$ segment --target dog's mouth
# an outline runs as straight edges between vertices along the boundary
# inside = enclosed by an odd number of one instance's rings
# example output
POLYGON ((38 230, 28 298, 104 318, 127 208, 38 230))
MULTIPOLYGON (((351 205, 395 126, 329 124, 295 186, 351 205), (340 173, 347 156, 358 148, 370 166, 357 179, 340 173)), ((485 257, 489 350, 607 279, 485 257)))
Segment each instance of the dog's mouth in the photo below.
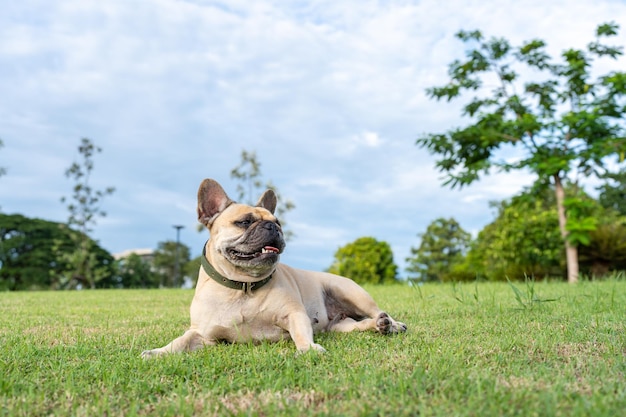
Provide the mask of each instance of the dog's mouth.
POLYGON ((243 252, 237 250, 233 248, 227 250, 228 254, 231 259, 235 259, 240 261, 261 260, 267 258, 271 258, 276 256, 281 252, 277 247, 267 245, 263 247, 259 250, 251 253, 243 252))

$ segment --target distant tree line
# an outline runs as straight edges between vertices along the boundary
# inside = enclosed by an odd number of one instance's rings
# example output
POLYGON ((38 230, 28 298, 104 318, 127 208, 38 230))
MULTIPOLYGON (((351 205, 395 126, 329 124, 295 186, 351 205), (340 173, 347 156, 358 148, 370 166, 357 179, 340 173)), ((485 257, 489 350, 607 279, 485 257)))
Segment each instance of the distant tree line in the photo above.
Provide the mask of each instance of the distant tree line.
MULTIPOLYGON (((122 259, 116 259, 108 252, 87 236, 78 236, 81 232, 69 228, 67 224, 26 217, 19 214, 8 215, 0 213, 0 290, 45 290, 91 288, 153 288, 173 286, 174 270, 177 243, 173 241, 160 242, 149 260, 134 253, 122 259), (95 277, 93 284, 77 279, 68 279, 74 270, 71 260, 76 250, 76 242, 84 239, 88 241, 90 263, 89 267, 98 272, 91 275, 95 277)), ((191 283, 195 280, 200 263, 198 258, 191 261, 189 247, 179 242, 179 261, 181 266, 181 276, 191 283)))
MULTIPOLYGON (((147 259, 136 254, 117 260, 90 237, 99 218, 107 215, 101 208, 103 198, 115 192, 113 186, 100 190, 93 188, 90 181, 94 168, 94 156, 102 150, 87 138, 82 138, 78 147, 79 158, 68 167, 64 174, 73 181, 71 197, 61 197, 68 211, 68 221, 63 223, 28 217, 18 214, 9 215, 0 213, 0 290, 43 290, 91 288, 148 288, 173 286, 183 284, 181 278, 192 281, 197 273, 200 258, 190 261, 190 249, 183 244, 170 241, 160 242, 152 255, 147 259), (178 278, 175 272, 176 258, 182 267, 178 278)), ((5 173, 5 169, 0 169, 0 175, 5 173)))
MULTIPOLYGON (((493 281, 554 278, 565 279, 567 270, 565 252, 558 226, 558 216, 551 190, 541 187, 532 187, 508 200, 491 203, 496 212, 496 220, 485 226, 474 239, 459 226, 454 219, 437 219, 430 225, 425 233, 421 234, 421 244, 412 250, 412 256, 407 259, 409 278, 419 281, 464 281, 480 279, 493 281)), ((566 187, 566 194, 575 193, 579 196, 581 209, 586 211, 585 215, 596 219, 597 225, 579 245, 580 272, 584 277, 597 278, 626 270, 626 201, 616 191, 626 189, 625 175, 620 182, 613 185, 604 185, 598 199, 594 199, 581 191, 566 187)))
MULTIPOLYGON (((507 200, 490 203, 495 212, 495 219, 484 227, 474 239, 454 218, 438 218, 432 221, 424 232, 418 234, 419 245, 411 248, 411 255, 407 258, 406 277, 409 281, 426 282, 470 281, 479 280, 499 281, 532 279, 567 279, 566 257, 558 224, 558 216, 554 201, 554 194, 548 187, 538 184, 507 200)), ((573 184, 566 186, 566 195, 576 194, 579 201, 578 208, 585 211, 584 215, 596 220, 596 227, 588 233, 579 246, 581 274, 591 278, 598 278, 619 272, 626 272, 626 201, 624 194, 626 187, 626 170, 611 176, 611 181, 599 187, 600 194, 597 199, 592 198, 573 184)), ((390 245, 366 236, 339 248, 335 254, 335 260, 327 271, 349 277, 361 283, 389 283, 399 280, 398 268, 394 261, 390 245)))
MULTIPOLYGON (((491 203, 496 218, 473 237, 453 218, 434 219, 424 232, 418 234, 419 244, 411 249, 411 254, 407 259, 406 278, 413 281, 430 282, 487 280, 522 280, 528 277, 566 279, 565 253, 558 227, 558 217, 553 202, 554 195, 545 187, 532 187, 509 199, 491 203)), ((81 233, 65 224, 17 215, 0 214, 0 290, 55 289, 91 288, 82 281, 68 279, 67 270, 72 271, 71 254, 75 252, 77 240, 88 239, 93 268, 98 271, 93 288, 150 288, 174 286, 176 241, 162 241, 149 258, 134 254, 118 260, 87 236, 75 236, 81 233)), ((589 235, 589 240, 580 246, 580 272, 590 277, 599 277, 619 271, 626 271, 626 200, 623 195, 626 185, 626 172, 620 172, 599 188, 598 198, 584 197, 586 213, 597 220, 597 226, 589 235)), ((401 281, 390 244, 371 237, 362 237, 338 249, 328 272, 350 277, 360 283, 387 284, 401 281)), ((191 259, 189 247, 179 242, 179 258, 182 278, 191 285, 196 280, 201 257, 191 259)), ((568 193, 582 193, 572 187, 566 187, 568 193)))
MULTIPOLYGON (((434 219, 424 232, 418 234, 419 245, 411 248, 411 255, 407 258, 406 279, 427 282, 522 279, 527 277, 564 279, 566 275, 565 253, 558 227, 558 217, 554 203, 554 195, 546 185, 538 184, 509 199, 490 203, 495 212, 495 219, 484 227, 474 238, 453 218, 434 219)), ((176 249, 177 243, 173 241, 161 241, 152 255, 148 257, 133 254, 117 260, 82 231, 71 228, 68 224, 30 218, 17 214, 0 214, 0 290, 103 288, 153 288, 174 286, 176 249), (89 264, 93 283, 75 278, 77 242, 84 242, 87 249, 89 264)), ((599 277, 618 271, 626 271, 626 170, 610 176, 598 189, 598 197, 594 199, 572 184, 566 187, 566 194, 576 194, 580 200, 579 209, 585 211, 585 215, 596 219, 596 226, 579 248, 581 273, 591 277, 599 277)), ((328 271, 351 278, 360 283, 386 284, 400 281, 399 270, 389 243, 370 237, 362 237, 338 249, 328 271)), ((200 264, 200 256, 191 259, 190 248, 179 242, 179 258, 181 276, 189 285, 195 281, 200 264)))

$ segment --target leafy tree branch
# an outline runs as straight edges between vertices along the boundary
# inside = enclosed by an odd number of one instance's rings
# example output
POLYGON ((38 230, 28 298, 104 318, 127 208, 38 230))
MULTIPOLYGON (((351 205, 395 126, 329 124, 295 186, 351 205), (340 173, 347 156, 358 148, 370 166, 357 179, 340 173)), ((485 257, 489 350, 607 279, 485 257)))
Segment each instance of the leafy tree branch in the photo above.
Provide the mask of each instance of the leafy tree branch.
POLYGON ((69 266, 66 272, 64 286, 72 288, 80 285, 90 288, 95 288, 97 282, 106 278, 106 272, 97 267, 97 261, 93 249, 93 242, 88 236, 93 230, 97 222, 97 218, 107 216, 101 207, 101 201, 104 197, 113 193, 115 189, 109 186, 103 190, 97 190, 92 187, 90 182, 92 172, 94 168, 94 155, 103 151, 87 138, 82 138, 78 150, 82 161, 72 163, 65 173, 66 177, 74 181, 73 192, 70 198, 62 197, 61 202, 66 203, 69 214, 67 225, 79 233, 72 234, 76 240, 76 250, 72 253, 67 255, 65 260, 69 266))
POLYGON ((428 88, 426 94, 437 100, 457 100, 464 92, 475 95, 463 108, 462 114, 473 120, 470 125, 440 134, 425 134, 416 143, 439 157, 435 165, 446 174, 444 184, 455 188, 469 185, 494 169, 503 171, 528 170, 536 174, 540 183, 550 183, 554 190, 561 234, 564 242, 567 258, 568 280, 574 283, 578 278, 578 245, 587 243, 595 224, 579 210, 582 200, 565 200, 564 186, 567 179, 607 174, 609 158, 622 163, 626 149, 626 128, 623 122, 626 111, 626 73, 617 71, 592 78, 592 63, 599 58, 617 58, 623 54, 623 47, 604 44, 606 37, 616 36, 619 26, 613 22, 598 26, 595 39, 585 50, 569 49, 562 52, 560 61, 556 62, 545 52, 546 42, 532 39, 515 48, 504 38, 485 39, 480 31, 461 31, 456 36, 468 45, 465 61, 456 60, 449 65, 450 81, 445 86, 428 88), (500 157, 503 149, 515 149, 521 156, 520 160, 508 161, 500 157), (496 79, 498 85, 489 91, 484 88, 487 82, 496 79), (540 79, 523 82, 522 75, 535 75, 540 79))

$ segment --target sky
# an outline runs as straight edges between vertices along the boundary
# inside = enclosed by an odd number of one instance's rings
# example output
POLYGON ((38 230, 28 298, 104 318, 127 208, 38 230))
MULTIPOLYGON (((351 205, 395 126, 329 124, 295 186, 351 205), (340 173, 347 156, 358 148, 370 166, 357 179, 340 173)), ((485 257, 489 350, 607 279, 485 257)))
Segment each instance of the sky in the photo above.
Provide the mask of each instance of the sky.
MULTIPOLYGON (((229 172, 239 164, 242 150, 256 151, 264 181, 271 181, 296 207, 283 219, 294 234, 280 260, 294 267, 318 270, 329 268, 337 248, 368 235, 390 244, 403 277, 405 260, 429 224, 438 217, 455 218, 465 230, 475 234, 495 218, 488 202, 509 198, 535 179, 526 172, 492 174, 461 190, 445 187, 435 166, 436 158, 414 144, 419 136, 442 132, 468 123, 459 116, 463 101, 447 103, 427 98, 426 88, 446 84, 448 63, 464 57, 464 45, 453 35, 460 30, 480 29, 486 36, 506 37, 514 46, 533 38, 545 39, 553 56, 570 47, 585 48, 599 23, 613 21, 626 28, 626 1, 608 0, 446 0, 386 1, 352 0, 297 1, 107 0, 20 1, 0 0, 0 140, 0 165, 8 172, 0 178, 0 210, 64 223, 69 213, 59 198, 71 195, 73 183, 63 173, 78 157, 80 138, 88 137, 103 151, 95 156, 91 184, 95 189, 116 188, 115 193, 101 200, 107 216, 99 219, 92 235, 111 254, 134 248, 156 248, 158 242, 177 239, 173 225, 184 225, 179 238, 197 257, 209 232, 197 232, 196 193, 202 178, 214 178, 234 198, 237 184, 229 172)), ((597 63, 603 71, 625 70, 625 59, 597 63)))

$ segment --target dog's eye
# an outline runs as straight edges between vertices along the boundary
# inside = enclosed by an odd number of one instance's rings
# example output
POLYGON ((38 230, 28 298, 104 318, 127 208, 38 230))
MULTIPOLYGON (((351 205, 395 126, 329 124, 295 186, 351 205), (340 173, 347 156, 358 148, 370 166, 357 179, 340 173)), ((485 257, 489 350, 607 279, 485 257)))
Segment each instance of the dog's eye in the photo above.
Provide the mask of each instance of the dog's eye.
POLYGON ((235 225, 242 228, 247 228, 252 224, 252 220, 248 219, 243 219, 245 220, 234 221, 235 225))

